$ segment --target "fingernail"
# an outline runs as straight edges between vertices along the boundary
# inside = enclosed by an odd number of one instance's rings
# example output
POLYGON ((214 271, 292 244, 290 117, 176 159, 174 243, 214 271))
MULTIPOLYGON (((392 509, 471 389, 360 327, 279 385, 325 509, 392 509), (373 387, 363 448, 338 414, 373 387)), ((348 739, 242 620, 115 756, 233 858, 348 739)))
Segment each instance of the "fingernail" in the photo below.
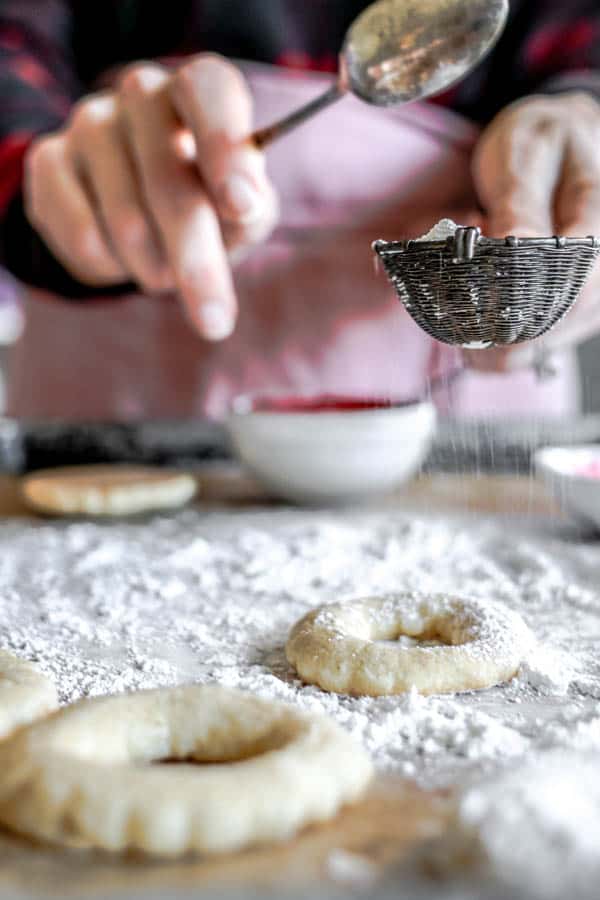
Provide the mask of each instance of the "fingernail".
POLYGON ((222 189, 223 202, 232 216, 246 220, 258 218, 262 211, 264 205, 261 195, 251 180, 246 176, 239 173, 233 173, 225 182, 222 189))
POLYGON ((199 310, 199 318, 204 336, 210 340, 218 341, 227 338, 232 332, 234 328, 234 321, 231 315, 224 309, 223 304, 217 301, 212 301, 207 303, 202 304, 199 310))

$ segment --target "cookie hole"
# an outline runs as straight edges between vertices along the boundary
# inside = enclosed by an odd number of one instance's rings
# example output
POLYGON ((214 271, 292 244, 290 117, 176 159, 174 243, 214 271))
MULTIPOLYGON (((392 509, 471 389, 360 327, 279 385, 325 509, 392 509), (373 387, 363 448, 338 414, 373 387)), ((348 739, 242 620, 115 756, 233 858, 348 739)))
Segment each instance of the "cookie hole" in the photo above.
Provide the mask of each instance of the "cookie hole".
MULTIPOLYGON (((231 765, 243 761, 243 759, 229 760, 217 760, 213 761, 205 760, 201 761, 193 757, 168 757, 151 761, 150 765, 159 766, 194 765, 200 767, 204 766, 227 765, 231 765)), ((249 756, 244 758, 253 758, 249 756)))
POLYGON ((192 752, 181 756, 172 754, 144 760, 138 759, 138 764, 156 766, 196 766, 200 767, 211 766, 228 766, 243 763, 273 751, 279 750, 289 743, 292 736, 290 731, 280 727, 276 727, 242 745, 233 746, 225 741, 219 751, 215 753, 210 741, 204 746, 199 746, 192 752))
POLYGON ((438 628, 431 628, 425 629, 422 633, 409 635, 403 631, 397 625, 392 629, 379 629, 372 637, 375 643, 398 646, 407 648, 420 647, 431 647, 452 646, 452 642, 449 635, 445 634, 438 628))
MULTIPOLYGON (((268 751, 264 751, 250 752, 231 759, 215 759, 205 758, 199 759, 193 756, 181 757, 168 757, 152 760, 148 764, 154 766, 166 766, 191 765, 199 767, 214 766, 229 766, 244 762, 250 759, 256 758, 268 751)), ((268 749, 277 749, 275 746, 268 749)))
POLYGON ((438 635, 434 637, 424 636, 411 636, 400 633, 396 637, 376 639, 376 643, 403 647, 407 648, 418 647, 431 647, 450 646, 450 642, 438 635))

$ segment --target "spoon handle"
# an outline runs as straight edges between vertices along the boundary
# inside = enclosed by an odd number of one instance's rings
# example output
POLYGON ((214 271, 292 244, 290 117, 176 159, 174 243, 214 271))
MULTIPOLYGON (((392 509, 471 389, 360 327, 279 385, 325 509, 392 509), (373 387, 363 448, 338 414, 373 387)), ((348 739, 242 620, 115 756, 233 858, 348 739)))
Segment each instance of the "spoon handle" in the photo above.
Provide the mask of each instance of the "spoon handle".
POLYGON ((324 93, 278 122, 254 132, 249 138, 250 143, 258 149, 262 149, 278 138, 284 135, 323 109, 340 99, 346 92, 340 83, 336 82, 333 86, 324 93))

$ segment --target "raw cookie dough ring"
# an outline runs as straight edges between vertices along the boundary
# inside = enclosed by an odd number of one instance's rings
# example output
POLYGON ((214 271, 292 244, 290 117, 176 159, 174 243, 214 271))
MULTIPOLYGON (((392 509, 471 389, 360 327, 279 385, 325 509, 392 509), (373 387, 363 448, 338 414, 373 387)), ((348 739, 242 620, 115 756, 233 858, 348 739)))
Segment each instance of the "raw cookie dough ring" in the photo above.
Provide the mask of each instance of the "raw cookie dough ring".
POLYGON ((51 515, 124 516, 153 511, 175 509, 184 505, 193 498, 197 490, 197 482, 192 476, 184 472, 171 471, 157 467, 121 465, 83 465, 36 471, 25 477, 22 482, 22 493, 24 501, 33 511, 51 515))
POLYGON ((514 676, 533 641, 533 636, 521 618, 501 604, 441 595, 422 596, 411 593, 401 593, 321 606, 309 612, 291 630, 286 647, 286 657, 304 681, 337 693, 375 696, 402 693, 414 688, 424 694, 457 692, 489 687, 508 680, 514 676), (443 642, 434 646, 419 645, 409 646, 396 642, 400 635, 443 642))
POLYGON ((304 714, 285 704, 270 702, 242 692, 213 686, 192 685, 81 701, 20 732, 0 746, 0 822, 20 832, 52 841, 89 844, 111 850, 131 848, 171 856, 190 851, 225 852, 264 842, 286 840, 305 824, 331 818, 342 804, 356 800, 369 782, 373 768, 367 756, 343 730, 326 718, 304 714), (171 761, 176 758, 185 762, 179 766, 147 765, 153 761, 171 761), (184 763, 191 761, 222 764, 202 767, 184 763))
POLYGON ((28 661, 19 658, 4 650, 0 650, 0 739, 5 737, 16 728, 46 714, 57 707, 59 701, 53 683, 28 661))

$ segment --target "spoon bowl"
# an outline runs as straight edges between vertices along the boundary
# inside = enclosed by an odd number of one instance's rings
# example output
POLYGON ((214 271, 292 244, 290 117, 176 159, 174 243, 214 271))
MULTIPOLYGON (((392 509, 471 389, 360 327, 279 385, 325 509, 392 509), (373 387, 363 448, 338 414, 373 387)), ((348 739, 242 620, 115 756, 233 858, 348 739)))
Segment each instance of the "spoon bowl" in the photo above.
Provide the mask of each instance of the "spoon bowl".
POLYGON ((346 77, 349 90, 366 102, 380 106, 388 106, 426 98, 450 87, 475 67, 496 42, 504 28, 508 11, 508 0, 380 0, 367 8, 355 21, 347 33, 341 56, 341 73, 346 77))
POLYGON ((250 140, 255 147, 262 148, 304 122, 312 116, 347 94, 352 93, 367 103, 385 107, 426 98, 447 89, 467 75, 483 58, 495 44, 503 31, 508 14, 508 0, 378 0, 357 17, 347 32, 341 52, 338 78, 330 89, 310 103, 275 124, 254 132, 250 140))

